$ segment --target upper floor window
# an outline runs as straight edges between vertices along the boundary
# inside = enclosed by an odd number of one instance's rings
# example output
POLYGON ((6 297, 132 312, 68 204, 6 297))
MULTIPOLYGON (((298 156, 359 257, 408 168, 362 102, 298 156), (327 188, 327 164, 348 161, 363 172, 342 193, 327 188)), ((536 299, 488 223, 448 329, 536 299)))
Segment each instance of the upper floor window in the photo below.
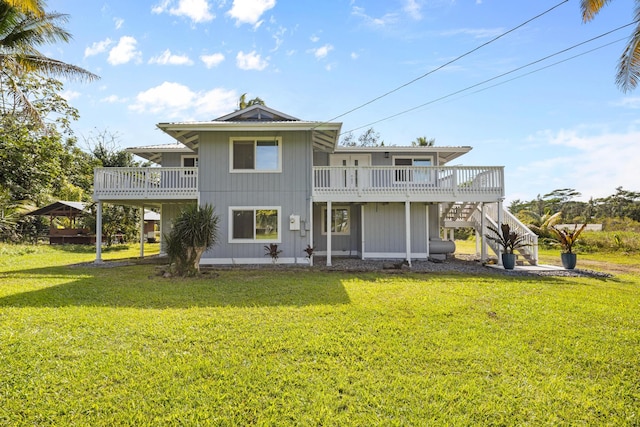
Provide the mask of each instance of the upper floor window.
POLYGON ((274 138, 235 138, 231 140, 230 157, 231 172, 281 172, 282 168, 281 163, 281 151, 282 142, 279 136, 274 138))
MULTIPOLYGON (((181 157, 181 163, 182 167, 187 168, 197 168, 198 166, 198 156, 194 155, 184 155, 182 156, 181 157)), ((194 175, 194 171, 183 171, 182 174, 185 175, 194 175)))
MULTIPOLYGON (((418 169, 406 169, 400 168, 396 170, 396 181, 405 182, 424 183, 429 182, 433 179, 432 172, 426 169, 422 170, 418 169)), ((394 157, 394 166, 428 167, 433 165, 433 161, 431 157, 394 157)))

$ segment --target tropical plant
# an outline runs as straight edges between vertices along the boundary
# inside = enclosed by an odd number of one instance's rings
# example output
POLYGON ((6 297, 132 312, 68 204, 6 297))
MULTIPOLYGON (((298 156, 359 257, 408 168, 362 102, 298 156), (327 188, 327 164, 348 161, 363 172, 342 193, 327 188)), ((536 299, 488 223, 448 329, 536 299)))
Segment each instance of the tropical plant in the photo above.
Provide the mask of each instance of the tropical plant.
POLYGON ((199 266, 200 260, 204 252, 215 245, 218 240, 218 227, 219 217, 214 214, 214 208, 208 204, 201 206, 193 204, 183 209, 173 222, 173 227, 170 233, 164 236, 167 250, 167 254, 176 274, 182 276, 194 276, 200 271, 199 266))
POLYGON ((265 106, 266 104, 261 98, 257 97, 253 99, 247 101, 246 98, 247 93, 245 93, 240 96, 239 101, 239 110, 242 110, 251 106, 256 105, 260 105, 265 106))
POLYGON ((412 141, 411 145, 415 147, 420 146, 426 146, 430 147, 435 145, 435 138, 428 138, 425 136, 420 136, 422 137, 417 137, 416 140, 412 141))
POLYGON ((265 256, 270 256, 272 259, 273 263, 276 263, 279 256, 282 252, 283 251, 278 249, 278 245, 274 243, 270 243, 272 244, 266 245, 264 246, 265 252, 265 256))
MULTIPOLYGON (((635 8, 634 21, 636 25, 630 38, 621 56, 617 67, 616 84, 625 92, 635 89, 640 79, 640 0, 635 0, 635 8)), ((581 9, 583 22, 591 21, 610 0, 581 0, 581 9)))
POLYGON ((14 98, 16 104, 38 124, 44 125, 42 117, 30 101, 28 94, 23 91, 17 82, 23 75, 33 73, 51 76, 60 76, 67 79, 96 80, 98 76, 80 67, 72 65, 46 56, 36 49, 42 45, 50 43, 67 42, 71 39, 71 35, 59 25, 69 20, 67 15, 56 13, 45 13, 42 9, 42 2, 35 0, 29 1, 0 1, 0 82, 3 92, 14 98))
POLYGON ((490 224, 487 228, 494 234, 486 236, 488 239, 498 244, 502 249, 502 253, 513 254, 515 250, 528 246, 528 244, 525 239, 524 235, 523 235, 511 230, 509 224, 503 223, 500 230, 490 224))
POLYGON ((579 229, 577 224, 575 224, 573 230, 571 230, 567 227, 559 228, 555 226, 551 226, 550 229, 554 234, 556 239, 561 246, 563 253, 567 253, 571 254, 574 245, 578 239, 583 230, 586 228, 587 224, 585 223, 579 229))
POLYGON ((307 246, 304 250, 305 253, 306 251, 307 257, 309 260, 312 256, 314 251, 314 248, 309 245, 307 245, 307 246))

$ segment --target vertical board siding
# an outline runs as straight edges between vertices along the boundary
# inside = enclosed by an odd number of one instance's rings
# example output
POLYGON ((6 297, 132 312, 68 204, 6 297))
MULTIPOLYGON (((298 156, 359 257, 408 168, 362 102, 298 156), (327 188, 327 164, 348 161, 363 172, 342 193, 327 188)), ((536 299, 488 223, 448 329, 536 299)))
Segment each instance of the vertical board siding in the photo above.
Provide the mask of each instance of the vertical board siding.
POLYGON ((366 205, 364 214, 365 246, 367 252, 405 252, 405 225, 404 204, 396 203, 372 203, 366 205))
POLYGON ((230 206, 245 206, 249 207, 270 206, 280 206, 280 232, 281 242, 277 244, 282 251, 280 258, 305 258, 304 250, 309 242, 309 230, 293 231, 289 229, 289 218, 291 214, 299 215, 305 226, 309 223, 309 199, 311 192, 311 142, 308 132, 275 132, 271 135, 264 132, 213 132, 200 134, 199 156, 200 202, 212 204, 219 218, 219 243, 204 255, 204 258, 255 258, 269 260, 265 255, 264 243, 229 243, 229 221, 228 214, 230 206), (230 173, 230 137, 282 137, 282 173, 230 173))
MULTIPOLYGON (((350 212, 350 235, 332 235, 332 252, 340 253, 347 253, 351 256, 355 256, 361 252, 361 227, 360 206, 353 204, 345 204, 335 203, 331 206, 334 208, 340 206, 349 206, 350 212)), ((314 205, 313 219, 314 217, 314 227, 313 231, 314 237, 314 249, 318 251, 326 251, 327 247, 327 234, 322 234, 323 224, 326 220, 322 215, 323 210, 326 209, 326 203, 318 203, 314 205)))
POLYGON ((411 203, 411 253, 427 253, 427 244, 426 215, 427 206, 423 203, 411 203))

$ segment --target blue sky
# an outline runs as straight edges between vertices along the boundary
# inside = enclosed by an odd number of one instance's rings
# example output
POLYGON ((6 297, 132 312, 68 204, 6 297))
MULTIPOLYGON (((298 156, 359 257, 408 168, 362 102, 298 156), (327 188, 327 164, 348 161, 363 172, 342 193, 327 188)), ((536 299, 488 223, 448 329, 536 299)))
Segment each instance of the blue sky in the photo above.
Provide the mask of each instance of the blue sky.
POLYGON ((640 192, 640 89, 626 94, 615 87, 615 66, 633 27, 626 28, 501 78, 496 77, 632 22, 634 0, 612 1, 591 23, 581 23, 578 0, 569 0, 541 17, 437 71, 432 71, 562 2, 558 0, 327 0, 320 2, 285 0, 176 0, 124 1, 48 0, 46 9, 71 15, 66 27, 74 37, 71 43, 45 47, 45 54, 83 67, 101 76, 100 81, 89 83, 66 82, 65 95, 82 117, 73 127, 80 141, 104 130, 118 135, 121 147, 149 145, 174 142, 155 127, 158 122, 213 119, 233 111, 241 94, 262 98, 268 106, 305 120, 329 121, 417 78, 415 82, 339 118, 345 131, 353 130, 356 136, 372 126, 387 145, 407 145, 420 135, 436 139, 437 146, 471 145, 473 150, 453 163, 462 165, 506 166, 507 200, 529 200, 558 188, 575 188, 585 199, 613 194, 617 186, 640 192), (409 109, 414 111, 383 120, 409 109))

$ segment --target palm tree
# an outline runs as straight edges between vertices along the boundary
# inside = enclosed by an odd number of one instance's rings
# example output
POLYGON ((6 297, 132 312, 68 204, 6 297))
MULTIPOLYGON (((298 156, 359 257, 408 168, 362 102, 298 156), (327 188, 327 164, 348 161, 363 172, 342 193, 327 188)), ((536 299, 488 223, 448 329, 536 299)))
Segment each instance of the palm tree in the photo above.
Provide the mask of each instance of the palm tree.
POLYGON ((71 39, 71 35, 58 24, 67 22, 68 16, 56 13, 46 13, 41 9, 42 2, 38 0, 22 0, 8 1, 0 0, 0 91, 14 98, 14 104, 21 106, 26 114, 33 118, 36 123, 42 124, 42 118, 28 99, 28 95, 21 90, 18 83, 21 75, 32 73, 51 76, 60 76, 70 79, 78 79, 88 81, 98 79, 98 76, 80 67, 47 57, 38 51, 37 47, 48 43, 67 42, 71 39))
POLYGON ((32 13, 38 16, 44 15, 44 3, 40 0, 6 0, 5 2, 11 6, 16 8, 25 13, 32 13))
POLYGON ((266 105, 264 101, 261 98, 257 97, 248 101, 246 99, 246 93, 245 93, 240 96, 239 101, 239 110, 242 110, 251 106, 256 105, 261 105, 265 106, 266 105))
POLYGON ((412 141, 412 146, 430 146, 428 147, 434 146, 435 142, 435 138, 430 138, 430 139, 424 136, 420 136, 422 137, 417 137, 416 140, 412 141))
MULTIPOLYGON (((640 0, 635 0, 635 14, 634 19, 636 26, 623 53, 620 58, 617 69, 616 83, 623 92, 628 92, 636 88, 640 79, 640 0)), ((610 0, 581 0, 581 9, 583 22, 591 21, 610 0)))

